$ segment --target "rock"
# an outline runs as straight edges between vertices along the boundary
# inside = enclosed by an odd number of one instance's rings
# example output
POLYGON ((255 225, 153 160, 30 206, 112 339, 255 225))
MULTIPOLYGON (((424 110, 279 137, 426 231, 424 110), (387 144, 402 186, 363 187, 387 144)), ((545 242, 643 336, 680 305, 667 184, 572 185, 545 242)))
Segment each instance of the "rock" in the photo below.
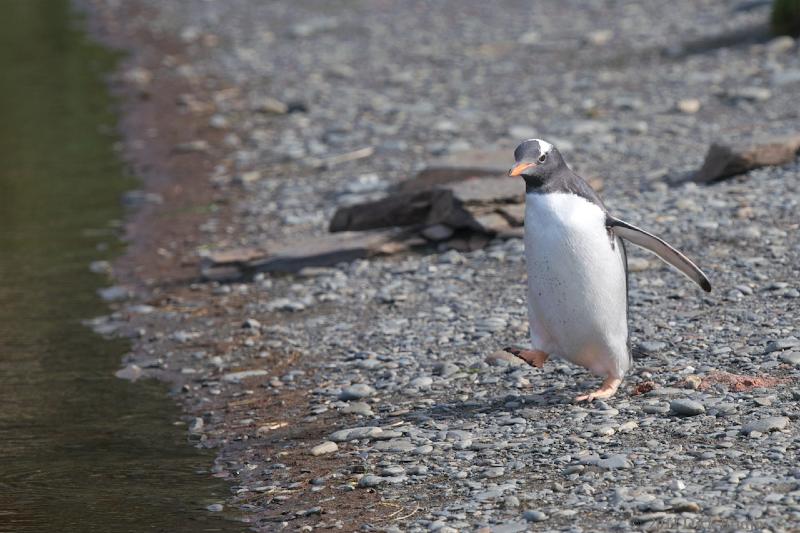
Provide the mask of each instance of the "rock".
POLYGON ((789 352, 782 353, 779 357, 780 360, 785 363, 800 367, 800 351, 793 351, 789 352))
POLYGON ((769 89, 761 87, 752 86, 750 87, 743 87, 736 89, 725 91, 722 95, 733 101, 743 100, 755 102, 768 100, 772 95, 769 89))
POLYGON ((784 35, 773 38, 767 45, 767 49, 770 53, 775 54, 781 54, 790 51, 794 47, 795 43, 795 39, 788 35, 784 35))
POLYGON ((746 144, 739 144, 735 145, 718 143, 712 144, 706 156, 702 166, 693 177, 693 181, 700 183, 707 183, 731 176, 744 173, 750 170, 766 166, 782 165, 793 161, 800 147, 800 133, 789 136, 757 141, 746 144))
POLYGON ((135 364, 130 364, 114 373, 117 378, 128 380, 133 382, 137 380, 142 377, 143 373, 141 368, 135 364))
POLYGON ((688 399, 675 399, 670 402, 670 409, 679 416, 694 416, 705 413, 705 407, 700 403, 696 401, 688 399))
POLYGON ((188 142, 180 143, 174 146, 173 151, 179 154, 198 153, 207 152, 210 147, 207 141, 200 139, 196 139, 188 142))
POLYGON ((217 503, 209 505, 205 508, 210 512, 221 512, 224 508, 225 507, 221 504, 217 503))
POLYGON ((393 438, 393 439, 382 441, 375 444, 374 448, 379 451, 402 452, 409 452, 416 449, 416 447, 408 438, 393 438))
POLYGON ((257 330, 261 328, 261 323, 257 320, 252 318, 248 318, 243 322, 242 327, 244 329, 250 329, 257 330))
POLYGON ((157 205, 163 203, 163 198, 160 194, 142 191, 140 190, 135 190, 133 191, 128 191, 122 195, 122 204, 127 207, 134 208, 138 208, 147 204, 153 204, 157 205))
POLYGON ((338 208, 329 225, 330 232, 357 231, 393 227, 399 227, 423 225, 428 226, 442 225, 455 229, 467 229, 484 232, 498 232, 497 227, 504 228, 509 222, 495 213, 493 208, 479 209, 469 209, 470 206, 491 206, 495 204, 524 203, 524 188, 517 179, 506 177, 477 177, 469 179, 438 184, 432 187, 405 192, 401 189, 382 199, 338 208), (493 218, 478 220, 483 216, 489 216, 495 214, 493 218))
POLYGON ((683 513, 697 513, 701 511, 701 507, 698 503, 691 501, 680 499, 676 500, 678 501, 674 500, 670 503, 672 512, 683 513))
MULTIPOLYGON (((506 173, 511 165, 510 157, 519 139, 515 139, 508 143, 499 143, 484 149, 474 148, 435 159, 429 162, 426 168, 417 175, 416 179, 430 184, 443 182, 431 178, 437 175, 441 178, 447 173, 452 179, 447 181, 457 181, 473 177, 485 175, 502 175, 506 173)), ((404 191, 408 184, 401 184, 400 189, 404 191)))
POLYGON ((248 171, 236 175, 233 179, 233 183, 240 185, 246 185, 255 183, 262 179, 262 174, 258 171, 248 171))
POLYGON ((252 250, 246 250, 240 253, 227 252, 217 252, 206 257, 201 267, 202 273, 207 279, 236 278, 246 274, 252 275, 262 272, 297 272, 304 268, 332 266, 341 263, 374 256, 400 253, 425 241, 416 239, 396 230, 380 231, 355 233, 345 232, 332 235, 324 235, 290 243, 278 243, 269 247, 269 252, 258 254, 252 250))
POLYGON ((698 390, 702 384, 702 380, 699 376, 695 375, 688 375, 683 380, 686 387, 694 390, 698 390))
POLYGON ((133 85, 137 86, 137 88, 142 89, 148 86, 151 82, 153 78, 152 72, 142 67, 134 67, 127 70, 123 73, 122 77, 124 81, 133 85))
POLYGON ((650 261, 644 258, 638 257, 628 257, 627 261, 628 267, 629 272, 639 272, 647 270, 651 267, 650 261))
POLYGON ((314 456, 318 456, 331 453, 338 451, 338 446, 335 442, 331 441, 326 441, 317 445, 312 448, 310 453, 314 456))
POLYGON ((204 428, 204 422, 203 418, 199 417, 195 417, 191 423, 189 427, 189 432, 194 434, 201 433, 204 428))
POLYGON ((362 427, 357 427, 335 431, 329 437, 330 440, 334 442, 345 442, 354 440, 358 440, 366 438, 374 438, 382 434, 382 428, 375 426, 366 426, 362 427))
POLYGON ((342 412, 346 414, 357 414, 363 416, 373 416, 374 414, 370 405, 364 402, 351 402, 343 408, 342 407, 342 412))
POLYGON ((452 192, 444 189, 434 189, 407 193, 396 193, 379 200, 338 208, 334 214, 329 226, 330 232, 360 231, 383 228, 419 225, 432 225, 443 224, 454 228, 466 225, 471 217, 455 203, 452 192))
POLYGON ((530 510, 523 513, 523 517, 526 521, 531 522, 540 522, 544 521, 548 519, 548 517, 545 513, 541 511, 536 511, 530 510))
POLYGON ((790 337, 788 338, 771 341, 769 341, 765 349, 764 354, 769 354, 776 351, 780 351, 800 346, 800 339, 790 337))
POLYGON ((771 417, 768 417, 746 423, 741 429, 741 433, 748 435, 753 432, 766 433, 785 429, 789 423, 789 418, 780 416, 775 416, 771 417))
POLYGON ((268 375, 268 371, 260 369, 251 370, 228 373, 223 376, 223 380, 229 382, 233 383, 237 383, 245 379, 255 377, 259 377, 263 376, 268 375))
POLYGON ((428 376, 420 376, 413 379, 409 382, 408 387, 414 389, 429 389, 433 382, 432 378, 428 376))
POLYGON ((665 414, 669 412, 670 408, 669 404, 661 402, 662 403, 651 404, 647 404, 642 407, 643 412, 650 414, 665 414))
POLYGON ((502 364, 509 364, 513 366, 523 366, 528 364, 524 360, 504 350, 498 350, 485 358, 485 362, 490 365, 496 366, 502 364))
POLYGON ((698 112, 701 106, 701 103, 698 99, 690 98, 679 100, 676 105, 677 110, 683 113, 688 114, 694 114, 698 112))
POLYGON ((434 365, 433 370, 433 374, 444 377, 448 377, 460 371, 459 366, 453 363, 449 362, 442 362, 434 365))
POLYGON ((640 352, 648 354, 653 354, 662 351, 668 347, 667 343, 662 341, 647 341, 640 343, 637 347, 640 352))
POLYGON ((425 238, 432 241, 443 241, 448 239, 454 235, 454 229, 443 224, 433 224, 435 225, 428 226, 421 231, 421 235, 425 238))
POLYGON ((376 487, 387 482, 386 478, 380 476, 374 475, 364 475, 359 481, 358 486, 361 488, 369 488, 376 487))
POLYGON ((272 97, 267 96, 259 99, 253 106, 253 110, 260 113, 269 114, 285 114, 289 112, 289 108, 287 104, 272 97))
POLYGON ((590 32, 587 36, 586 39, 588 43, 594 46, 603 46, 607 44, 613 37, 615 33, 611 30, 606 29, 602 30, 598 30, 590 32))
POLYGON ((132 293, 128 287, 122 286, 113 286, 97 290, 98 294, 104 301, 111 302, 118 302, 130 298, 132 293))
POLYGON ((111 263, 109 261, 101 260, 96 261, 92 261, 89 266, 89 270, 94 273, 99 274, 105 274, 110 275, 113 270, 111 263))
POLYGON ((793 84, 800 83, 800 69, 791 69, 787 70, 784 70, 774 73, 771 78, 771 83, 776 86, 780 86, 793 84))
POLYGON ((354 384, 343 389, 338 396, 338 399, 345 401, 359 399, 371 396, 375 393, 375 389, 367 384, 354 384))
POLYGON ((595 464, 600 468, 608 470, 619 469, 627 469, 632 467, 632 464, 625 454, 616 454, 607 458, 599 459, 595 464))

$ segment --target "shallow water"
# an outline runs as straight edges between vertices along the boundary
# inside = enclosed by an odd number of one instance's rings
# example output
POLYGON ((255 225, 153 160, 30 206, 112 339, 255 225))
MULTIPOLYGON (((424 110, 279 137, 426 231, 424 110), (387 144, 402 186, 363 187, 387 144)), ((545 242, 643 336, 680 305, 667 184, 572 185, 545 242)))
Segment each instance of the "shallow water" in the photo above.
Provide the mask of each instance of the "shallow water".
POLYGON ((67 0, 5 0, 0 6, 0 532, 242 531, 246 528, 204 510, 211 503, 223 501, 229 488, 202 472, 212 462, 212 456, 187 444, 185 427, 174 426, 181 414, 161 383, 127 383, 112 376, 128 346, 124 341, 105 341, 81 325, 81 320, 109 312, 95 292, 109 281, 88 271, 90 261, 113 258, 121 249, 113 221, 122 216, 119 196, 132 185, 113 150, 115 119, 112 103, 103 80, 117 59, 112 53, 88 41, 67 0))

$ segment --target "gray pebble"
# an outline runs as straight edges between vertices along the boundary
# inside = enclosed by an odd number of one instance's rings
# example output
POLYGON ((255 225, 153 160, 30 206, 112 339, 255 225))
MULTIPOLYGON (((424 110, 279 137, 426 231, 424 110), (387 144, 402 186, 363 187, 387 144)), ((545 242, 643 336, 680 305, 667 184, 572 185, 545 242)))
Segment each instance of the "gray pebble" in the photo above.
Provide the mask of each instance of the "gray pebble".
POLYGON ((675 399, 670 402, 670 409, 678 415, 683 416, 694 416, 705 413, 705 407, 699 402, 688 399, 675 399))

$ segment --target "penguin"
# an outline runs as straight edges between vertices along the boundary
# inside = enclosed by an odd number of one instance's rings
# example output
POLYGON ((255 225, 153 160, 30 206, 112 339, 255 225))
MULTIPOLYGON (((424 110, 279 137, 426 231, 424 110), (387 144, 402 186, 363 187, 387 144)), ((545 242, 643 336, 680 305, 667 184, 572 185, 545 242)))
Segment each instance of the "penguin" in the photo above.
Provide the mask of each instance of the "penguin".
POLYGON ((505 350, 540 368, 551 355, 586 368, 604 380, 597 390, 576 396, 575 402, 609 398, 615 394, 632 363, 629 342, 628 319, 628 269, 624 239, 652 252, 696 283, 706 292, 712 291, 708 278, 690 259, 659 237, 611 215, 596 192, 579 176, 570 169, 555 146, 541 139, 528 139, 519 144, 514 153, 515 163, 507 175, 523 178, 526 189, 524 236, 528 290, 527 299, 532 350, 512 347, 505 350))

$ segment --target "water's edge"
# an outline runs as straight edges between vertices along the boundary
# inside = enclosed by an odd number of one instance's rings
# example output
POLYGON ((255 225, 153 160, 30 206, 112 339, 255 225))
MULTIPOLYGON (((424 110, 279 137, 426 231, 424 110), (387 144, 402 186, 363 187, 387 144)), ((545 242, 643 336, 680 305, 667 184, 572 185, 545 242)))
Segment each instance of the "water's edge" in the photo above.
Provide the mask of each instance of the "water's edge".
POLYGON ((0 401, 5 406, 0 412, 0 531, 239 531, 243 528, 206 512, 206 505, 226 500, 229 486, 207 475, 213 455, 187 445, 185 427, 176 426, 181 411, 167 396, 167 386, 159 382, 128 383, 113 377, 123 355, 130 347, 128 340, 104 340, 81 325, 81 320, 110 312, 95 293, 110 280, 88 270, 91 261, 111 261, 123 250, 118 238, 123 212, 118 198, 136 183, 126 172, 115 150, 118 102, 111 97, 106 81, 120 57, 89 39, 68 0, 14 0, 4 4, 0 25, 0 117, 0 261, 0 401))

